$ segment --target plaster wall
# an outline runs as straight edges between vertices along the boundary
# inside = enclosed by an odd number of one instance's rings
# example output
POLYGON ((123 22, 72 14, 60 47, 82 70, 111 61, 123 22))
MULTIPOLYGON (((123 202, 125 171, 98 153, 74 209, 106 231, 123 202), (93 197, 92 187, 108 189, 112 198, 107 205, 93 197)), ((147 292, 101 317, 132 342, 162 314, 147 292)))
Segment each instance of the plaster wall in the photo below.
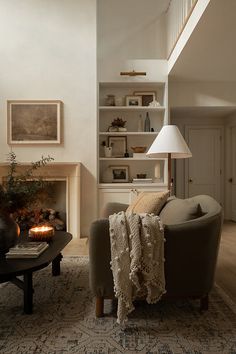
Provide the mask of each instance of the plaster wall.
POLYGON ((181 107, 216 106, 236 106, 236 83, 232 82, 169 82, 169 103, 170 107, 181 107))
POLYGON ((98 0, 98 71, 100 72, 105 70, 111 72, 118 72, 118 68, 127 60, 134 59, 146 60, 155 59, 166 59, 166 20, 164 15, 168 5, 168 0, 159 0, 161 1, 151 0, 147 1, 143 0, 98 0))
POLYGON ((4 162, 10 148, 6 141, 7 118, 6 101, 10 99, 20 99, 24 100, 37 99, 45 100, 56 99, 62 100, 64 104, 63 133, 63 144, 56 146, 35 145, 27 146, 20 145, 12 147, 17 155, 19 161, 29 162, 40 158, 41 154, 54 156, 56 162, 82 162, 81 177, 82 182, 81 189, 81 234, 86 236, 91 222, 96 216, 96 0, 14 0, 8 1, 0 0, 0 32, 2 33, 0 45, 0 162, 4 162))

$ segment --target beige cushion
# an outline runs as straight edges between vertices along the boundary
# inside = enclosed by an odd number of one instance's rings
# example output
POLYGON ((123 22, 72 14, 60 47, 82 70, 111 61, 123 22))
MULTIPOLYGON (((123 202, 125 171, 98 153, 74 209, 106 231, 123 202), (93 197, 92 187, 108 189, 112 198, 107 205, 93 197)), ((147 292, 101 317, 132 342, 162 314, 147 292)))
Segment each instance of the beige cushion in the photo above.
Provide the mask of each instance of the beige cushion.
POLYGON ((203 213, 201 209, 200 204, 195 202, 193 199, 179 199, 177 198, 173 199, 173 198, 169 200, 168 201, 165 206, 162 210, 160 214, 160 216, 162 223, 168 225, 172 225, 180 223, 194 219, 199 217, 203 215, 203 213))
POLYGON ((157 215, 160 211, 166 202, 169 195, 169 191, 164 191, 166 192, 154 192, 156 193, 150 192, 141 192, 138 196, 130 205, 127 209, 126 212, 127 214, 134 213, 153 213, 157 215))

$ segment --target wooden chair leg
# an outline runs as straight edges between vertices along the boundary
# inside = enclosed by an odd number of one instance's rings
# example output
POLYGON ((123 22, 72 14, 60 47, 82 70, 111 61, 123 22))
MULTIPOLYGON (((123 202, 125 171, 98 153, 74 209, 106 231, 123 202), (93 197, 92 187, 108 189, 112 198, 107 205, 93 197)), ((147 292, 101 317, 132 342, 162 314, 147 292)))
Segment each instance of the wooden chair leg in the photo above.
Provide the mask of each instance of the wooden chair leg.
POLYGON ((207 295, 201 298, 200 301, 200 311, 207 311, 209 306, 209 302, 208 293, 207 295))
POLYGON ((96 297, 96 317, 102 317, 104 314, 104 298, 102 297, 96 297))

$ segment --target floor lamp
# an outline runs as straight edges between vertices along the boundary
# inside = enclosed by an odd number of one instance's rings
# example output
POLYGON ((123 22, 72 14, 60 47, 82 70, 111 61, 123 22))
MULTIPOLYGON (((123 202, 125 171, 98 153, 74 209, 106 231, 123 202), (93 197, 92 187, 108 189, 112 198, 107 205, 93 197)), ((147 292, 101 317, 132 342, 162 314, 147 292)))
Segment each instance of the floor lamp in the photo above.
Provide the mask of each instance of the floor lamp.
POLYGON ((168 158, 168 187, 171 195, 171 159, 188 158, 192 156, 192 155, 184 139, 176 125, 165 125, 157 136, 146 155, 153 158, 168 158))

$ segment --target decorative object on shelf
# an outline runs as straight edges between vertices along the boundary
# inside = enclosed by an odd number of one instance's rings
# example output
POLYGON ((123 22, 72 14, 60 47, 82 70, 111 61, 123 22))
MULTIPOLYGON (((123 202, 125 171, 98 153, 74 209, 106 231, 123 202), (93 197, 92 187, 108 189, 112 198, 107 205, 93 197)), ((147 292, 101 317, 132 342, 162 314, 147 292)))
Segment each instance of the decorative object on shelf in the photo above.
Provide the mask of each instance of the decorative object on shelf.
POLYGON ((137 177, 137 179, 146 179, 146 174, 142 173, 140 173, 136 175, 137 177))
POLYGON ((125 128, 126 121, 125 121, 121 118, 117 117, 119 118, 114 119, 108 129, 109 132, 116 132, 114 131, 122 132, 126 132, 127 130, 126 126, 125 128))
POLYGON ((124 72, 120 72, 120 75, 123 76, 146 76, 146 72, 138 72, 134 70, 132 71, 124 72))
POLYGON ((145 183, 151 183, 153 182, 152 178, 148 178, 144 177, 146 178, 135 178, 137 179, 133 178, 132 183, 138 183, 136 184, 145 183))
POLYGON ((141 96, 142 102, 142 106, 149 106, 150 103, 156 100, 156 92, 152 91, 135 91, 134 94, 136 96, 141 96))
POLYGON ((140 96, 134 96, 136 95, 132 96, 128 95, 126 97, 126 106, 142 106, 142 97, 140 96))
POLYGON ((146 132, 150 132, 151 131, 150 126, 150 121, 149 114, 147 111, 144 125, 144 131, 146 132))
POLYGON ((154 176, 157 181, 159 181, 161 178, 161 165, 159 161, 155 164, 154 172, 154 176))
POLYGON ((124 155, 125 158, 128 158, 129 157, 129 153, 126 149, 126 151, 124 155))
POLYGON ((107 157, 112 157, 112 147, 106 144, 106 141, 102 141, 102 145, 104 148, 104 156, 107 157))
POLYGON ((124 97, 115 97, 115 106, 123 106, 124 104, 124 97))
POLYGON ((115 106, 115 95, 111 94, 108 94, 105 100, 105 105, 108 106, 115 106))
POLYGON ((129 182, 129 166, 110 166, 110 167, 112 171, 112 182, 116 183, 125 182, 129 182))
POLYGON ((138 132, 143 132, 143 118, 141 114, 139 115, 138 126, 138 132))
POLYGON ((136 159, 147 159, 146 153, 133 153, 133 158, 136 159))
POLYGON ((43 101, 37 100, 9 100, 7 103, 7 123, 8 129, 7 140, 8 144, 61 144, 61 127, 62 105, 62 101, 56 100, 48 100, 43 101))
POLYGON ((148 106, 153 108, 157 108, 160 107, 160 103, 156 100, 154 98, 154 100, 150 102, 148 106))
POLYGON ((134 146, 130 148, 135 152, 133 153, 144 153, 146 151, 147 147, 145 146, 134 146))
POLYGON ((104 156, 107 157, 112 157, 112 147, 110 146, 104 146, 104 156))
POLYGON ((33 241, 44 241, 48 242, 52 240, 52 238, 54 235, 54 228, 51 226, 44 225, 40 226, 34 227, 29 230, 29 238, 33 241))
POLYGON ((112 147, 112 156, 115 157, 124 157, 125 154, 127 150, 127 137, 125 136, 109 136, 108 139, 108 146, 112 147))
POLYGON ((186 143, 177 126, 175 125, 165 125, 163 127, 151 146, 147 153, 148 156, 153 157, 165 158, 168 157, 168 188, 171 194, 171 158, 176 158, 174 159, 183 158, 188 158, 192 156, 192 154, 186 143))

